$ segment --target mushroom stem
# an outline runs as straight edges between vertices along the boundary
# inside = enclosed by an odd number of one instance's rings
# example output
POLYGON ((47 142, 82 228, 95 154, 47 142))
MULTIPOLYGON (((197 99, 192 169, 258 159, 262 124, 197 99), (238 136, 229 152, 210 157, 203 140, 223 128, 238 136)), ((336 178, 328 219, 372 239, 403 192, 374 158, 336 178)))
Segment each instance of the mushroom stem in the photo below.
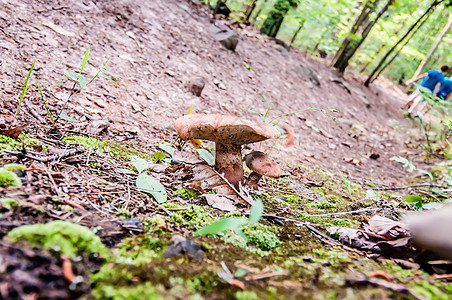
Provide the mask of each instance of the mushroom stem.
POLYGON ((215 168, 220 174, 223 173, 225 178, 238 190, 239 184, 243 178, 243 163, 241 153, 241 145, 229 144, 222 142, 216 141, 215 168))
POLYGON ((262 175, 258 173, 253 171, 248 177, 246 181, 246 185, 251 187, 254 189, 258 189, 258 183, 262 177, 262 175))

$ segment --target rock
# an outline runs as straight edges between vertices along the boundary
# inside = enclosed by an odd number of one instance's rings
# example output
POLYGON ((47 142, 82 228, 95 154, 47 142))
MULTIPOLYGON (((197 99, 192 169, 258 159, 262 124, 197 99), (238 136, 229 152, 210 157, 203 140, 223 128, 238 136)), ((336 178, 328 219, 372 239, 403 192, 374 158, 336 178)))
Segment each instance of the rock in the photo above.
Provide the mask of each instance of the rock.
POLYGON ((205 82, 204 79, 200 78, 195 78, 197 79, 192 80, 190 84, 190 92, 199 97, 200 96, 201 96, 202 91, 205 86, 205 82))
POLYGON ((96 120, 91 123, 92 124, 88 127, 88 131, 90 135, 98 135, 107 129, 110 125, 110 123, 104 120, 96 120))
POLYGON ((186 239, 179 235, 175 235, 172 239, 173 243, 170 247, 169 246, 161 256, 167 258, 171 257, 175 257, 186 256, 199 260, 204 260, 205 254, 201 249, 200 245, 190 240, 186 239))
POLYGON ((277 44, 278 45, 274 45, 273 48, 274 48, 280 52, 283 57, 288 58, 289 56, 289 52, 283 45, 277 44))
POLYGON ((301 64, 297 65, 294 70, 299 74, 313 82, 316 86, 320 86, 320 80, 316 73, 309 68, 301 64))
POLYGON ((234 51, 235 51, 236 48, 238 43, 238 36, 235 32, 231 30, 229 30, 225 31, 217 32, 214 36, 215 39, 220 42, 223 46, 229 50, 234 51))
POLYGON ((413 240, 418 247, 429 250, 446 259, 452 260, 452 223, 450 219, 452 215, 452 204, 448 204, 438 209, 430 211, 426 211, 413 215, 406 216, 402 221, 408 224, 408 229, 412 232, 413 240))

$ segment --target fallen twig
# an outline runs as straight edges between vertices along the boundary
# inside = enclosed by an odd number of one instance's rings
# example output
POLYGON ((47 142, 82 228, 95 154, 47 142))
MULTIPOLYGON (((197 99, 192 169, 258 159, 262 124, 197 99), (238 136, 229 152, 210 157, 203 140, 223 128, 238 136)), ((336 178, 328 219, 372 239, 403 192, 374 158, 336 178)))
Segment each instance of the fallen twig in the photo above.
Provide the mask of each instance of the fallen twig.
POLYGON ((356 214, 364 212, 368 212, 372 211, 374 212, 383 210, 383 208, 377 208, 373 207, 375 208, 365 208, 352 211, 341 212, 333 213, 329 213, 313 215, 308 215, 311 217, 317 217, 334 216, 339 216, 351 214, 356 214))
POLYGON ((228 180, 221 174, 214 169, 212 169, 231 189, 241 198, 247 203, 251 206, 254 204, 248 199, 244 196, 243 195, 243 194, 236 190, 234 186, 230 184, 228 180))
POLYGON ((394 187, 377 187, 372 189, 377 190, 399 190, 412 188, 428 186, 430 187, 447 188, 446 186, 433 184, 431 183, 424 183, 422 184, 410 185, 406 186, 394 187))

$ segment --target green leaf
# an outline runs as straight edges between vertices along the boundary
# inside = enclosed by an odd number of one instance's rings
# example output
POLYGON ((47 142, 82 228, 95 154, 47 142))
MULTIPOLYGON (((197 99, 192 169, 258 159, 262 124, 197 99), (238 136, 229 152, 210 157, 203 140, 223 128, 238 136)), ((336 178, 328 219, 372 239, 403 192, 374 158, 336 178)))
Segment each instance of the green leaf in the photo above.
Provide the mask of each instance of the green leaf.
POLYGON ((149 164, 148 163, 145 159, 135 156, 133 157, 131 162, 133 166, 137 169, 138 173, 142 173, 145 170, 149 168, 149 164))
POLYGON ((63 114, 61 114, 60 113, 59 118, 66 120, 66 121, 75 122, 77 123, 81 121, 78 120, 63 114))
POLYGON ((364 199, 368 200, 379 201, 380 199, 380 197, 376 194, 374 190, 370 189, 368 191, 367 189, 366 195, 364 199))
POLYGON ((129 169, 123 168, 120 168, 116 169, 118 172, 123 173, 129 175, 134 175, 135 173, 135 172, 129 169))
POLYGON ((70 79, 75 80, 77 79, 77 76, 69 71, 68 70, 64 70, 64 72, 70 79))
POLYGON ((443 203, 437 202, 429 202, 431 203, 427 203, 422 206, 422 208, 427 210, 432 209, 438 209, 442 207, 443 205, 443 203))
POLYGON ((86 83, 86 79, 81 75, 79 75, 78 78, 78 82, 79 82, 82 89, 84 89, 85 88, 87 84, 86 83))
POLYGON ((403 164, 403 168, 407 168, 408 173, 413 171, 417 169, 416 168, 413 164, 412 162, 407 159, 400 156, 394 156, 389 159, 403 164))
POLYGON ((235 278, 238 278, 243 277, 248 273, 247 270, 240 268, 238 269, 237 269, 234 275, 235 278))
POLYGON ((159 144, 158 147, 163 150, 167 153, 172 157, 174 155, 175 151, 176 150, 172 147, 166 144, 159 144))
POLYGON ((264 206, 262 200, 258 199, 257 199, 251 208, 250 214, 249 217, 249 224, 252 225, 258 222, 262 216, 264 208, 264 206))
POLYGON ((194 233, 194 235, 209 235, 216 234, 229 230, 234 230, 239 229, 239 227, 244 225, 248 223, 248 219, 244 217, 230 217, 226 218, 223 218, 210 224, 203 227, 194 233))
POLYGON ((422 202, 422 198, 420 196, 414 195, 408 195, 404 196, 404 198, 407 203, 413 203, 422 202))
POLYGON ((191 104, 187 112, 187 114, 192 114, 194 112, 194 108, 193 104, 191 104))
POLYGON ((51 120, 52 124, 55 124, 54 120, 50 111, 47 105, 42 91, 40 86, 37 83, 36 85, 38 88, 43 104, 51 120))
POLYGON ((346 179, 345 175, 341 172, 339 170, 339 172, 341 175, 343 180, 350 195, 352 194, 352 191, 350 181, 346 179))
POLYGON ((215 159, 214 157, 208 150, 204 149, 196 149, 198 153, 201 157, 201 158, 205 160, 209 166, 214 166, 215 164, 215 159))
POLYGON ((167 200, 167 195, 166 191, 164 187, 159 181, 144 173, 141 173, 137 178, 136 182, 136 186, 138 190, 149 194, 160 204, 165 203, 167 200))
POLYGON ((166 154, 162 152, 155 152, 154 155, 154 161, 158 163, 159 162, 166 158, 166 154))
POLYGON ((33 62, 31 66, 25 81, 23 86, 22 91, 17 109, 14 115, 13 119, 14 120, 10 123, 13 124, 19 111, 21 105, 23 101, 23 99, 29 86, 28 83, 29 80, 31 76, 32 72, 34 68, 35 62, 33 62))
POLYGON ((119 84, 118 84, 109 76, 105 74, 102 73, 98 74, 102 77, 103 77, 110 81, 115 85, 118 87, 119 87, 119 84))
POLYGON ((90 47, 90 45, 85 53, 81 68, 79 74, 79 76, 82 72, 87 63, 89 55, 90 47))

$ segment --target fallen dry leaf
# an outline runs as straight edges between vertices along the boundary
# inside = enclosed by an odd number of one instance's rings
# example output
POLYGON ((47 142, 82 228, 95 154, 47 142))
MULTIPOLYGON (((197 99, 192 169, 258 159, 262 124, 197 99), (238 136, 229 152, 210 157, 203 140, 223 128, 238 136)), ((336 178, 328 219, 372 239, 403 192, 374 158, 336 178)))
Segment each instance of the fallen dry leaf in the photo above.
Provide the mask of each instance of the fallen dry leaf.
POLYGON ((23 125, 8 129, 1 129, 0 127, 0 134, 16 139, 17 139, 21 132, 25 129, 27 125, 23 125))

